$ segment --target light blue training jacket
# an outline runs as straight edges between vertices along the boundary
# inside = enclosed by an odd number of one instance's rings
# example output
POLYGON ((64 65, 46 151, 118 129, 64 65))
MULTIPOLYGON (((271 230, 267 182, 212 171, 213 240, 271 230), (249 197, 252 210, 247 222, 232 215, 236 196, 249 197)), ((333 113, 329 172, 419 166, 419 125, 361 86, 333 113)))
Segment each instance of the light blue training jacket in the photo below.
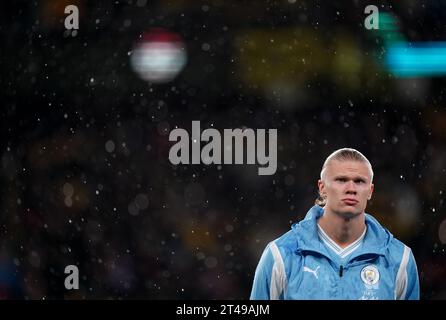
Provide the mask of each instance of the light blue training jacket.
POLYGON ((386 300, 397 299, 415 300, 419 299, 419 281, 416 263, 411 249, 398 240, 386 229, 379 224, 372 216, 365 214, 365 219, 367 230, 360 247, 344 259, 337 258, 318 236, 317 219, 323 215, 325 209, 316 205, 309 210, 304 220, 292 225, 291 230, 268 244, 262 255, 256 270, 250 299, 268 300, 285 299, 317 299, 321 300, 332 299, 386 300))

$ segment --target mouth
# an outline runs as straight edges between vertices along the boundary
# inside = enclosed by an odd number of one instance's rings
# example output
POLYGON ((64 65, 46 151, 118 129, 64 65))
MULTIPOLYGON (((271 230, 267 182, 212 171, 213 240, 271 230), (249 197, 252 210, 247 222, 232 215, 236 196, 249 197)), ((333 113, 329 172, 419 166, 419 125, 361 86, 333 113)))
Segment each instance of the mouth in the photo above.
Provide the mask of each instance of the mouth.
POLYGON ((354 205, 358 204, 359 201, 355 199, 347 198, 346 199, 342 199, 342 200, 346 205, 351 206, 356 206, 354 205))

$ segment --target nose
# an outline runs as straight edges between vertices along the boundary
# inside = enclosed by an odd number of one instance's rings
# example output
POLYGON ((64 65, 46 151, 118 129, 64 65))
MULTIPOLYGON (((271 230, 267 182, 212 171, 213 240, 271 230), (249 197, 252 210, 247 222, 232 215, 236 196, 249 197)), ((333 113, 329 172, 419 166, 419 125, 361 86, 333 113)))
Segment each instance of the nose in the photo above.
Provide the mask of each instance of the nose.
POLYGON ((357 192, 356 187, 356 183, 355 185, 354 181, 348 181, 348 183, 346 185, 346 193, 348 194, 352 194, 356 195, 357 192))

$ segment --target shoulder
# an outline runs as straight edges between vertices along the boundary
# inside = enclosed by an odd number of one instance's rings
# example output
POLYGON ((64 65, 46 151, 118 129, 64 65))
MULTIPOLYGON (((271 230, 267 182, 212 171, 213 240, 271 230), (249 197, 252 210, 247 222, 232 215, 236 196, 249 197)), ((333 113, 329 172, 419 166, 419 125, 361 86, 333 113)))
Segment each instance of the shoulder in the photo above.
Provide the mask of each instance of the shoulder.
POLYGON ((387 255, 392 262, 397 265, 399 265, 405 260, 407 261, 413 254, 411 248, 396 238, 392 238, 387 248, 387 255))
POLYGON ((296 249, 297 247, 297 238, 294 230, 290 230, 288 231, 278 238, 272 241, 273 242, 280 248, 284 250, 289 250, 296 249))
POLYGON ((412 255, 412 251, 408 246, 398 239, 393 236, 391 232, 377 221, 374 217, 370 215, 366 215, 366 221, 368 224, 370 231, 372 235, 370 239, 372 239, 372 246, 380 247, 380 248, 387 258, 391 263, 399 265, 404 257, 412 255))
POLYGON ((285 262, 290 256, 295 255, 298 248, 298 243, 295 231, 290 230, 278 238, 272 241, 268 244, 267 248, 269 248, 273 255, 277 255, 279 252, 281 257, 285 262))

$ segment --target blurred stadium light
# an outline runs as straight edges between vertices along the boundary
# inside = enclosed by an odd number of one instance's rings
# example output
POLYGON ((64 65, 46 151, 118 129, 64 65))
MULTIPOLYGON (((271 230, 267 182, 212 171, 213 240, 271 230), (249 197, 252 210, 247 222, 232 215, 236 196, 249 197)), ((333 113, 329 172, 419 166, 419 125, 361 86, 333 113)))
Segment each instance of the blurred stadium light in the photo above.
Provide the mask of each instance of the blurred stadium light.
POLYGON ((385 12, 380 14, 380 28, 377 34, 384 40, 385 60, 385 67, 398 77, 425 77, 442 75, 446 75, 446 42, 418 42, 414 43, 407 41, 399 29, 397 18, 390 14, 385 12))
POLYGON ((153 29, 143 35, 142 40, 135 47, 131 55, 131 65, 134 71, 144 80, 156 83, 165 83, 174 79, 185 66, 187 58, 183 42, 177 34, 161 29, 153 29))
POLYGON ((402 43, 391 45, 387 50, 386 63, 390 71, 398 77, 423 77, 445 75, 446 73, 446 42, 428 42, 424 43, 417 43, 412 45, 407 43, 402 43))

